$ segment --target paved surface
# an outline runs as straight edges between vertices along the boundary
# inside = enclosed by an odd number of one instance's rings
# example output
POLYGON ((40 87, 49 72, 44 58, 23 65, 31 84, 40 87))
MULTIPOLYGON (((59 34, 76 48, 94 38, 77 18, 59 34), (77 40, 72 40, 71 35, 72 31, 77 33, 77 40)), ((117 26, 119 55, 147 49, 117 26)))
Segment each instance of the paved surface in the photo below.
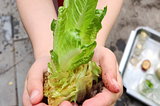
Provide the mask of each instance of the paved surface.
MULTIPOLYGON (((16 4, 16 0, 0 0, 0 106, 22 106, 22 97, 24 81, 27 73, 29 69, 34 61, 34 58, 31 44, 27 35, 20 20, 17 9, 16 4)), ((133 30, 139 26, 148 26, 160 32, 160 1, 158 0, 124 0, 124 2, 123 7, 119 16, 106 42, 106 47, 111 49, 115 54, 117 58, 117 61, 120 62, 126 43, 130 34, 131 30, 133 30)), ((116 104, 116 106, 144 106, 144 104, 143 104, 137 100, 126 94, 125 90, 124 88, 124 92, 121 98, 119 98, 116 104)))

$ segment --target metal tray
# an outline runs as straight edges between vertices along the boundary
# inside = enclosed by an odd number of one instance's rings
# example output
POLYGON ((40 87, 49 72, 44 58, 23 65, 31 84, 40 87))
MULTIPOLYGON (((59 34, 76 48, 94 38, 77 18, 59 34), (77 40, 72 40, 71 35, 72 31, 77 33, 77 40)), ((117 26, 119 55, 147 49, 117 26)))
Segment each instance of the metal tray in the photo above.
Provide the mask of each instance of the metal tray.
POLYGON ((155 74, 155 69, 158 64, 159 62, 160 64, 160 33, 148 27, 139 27, 132 31, 131 30, 130 36, 127 43, 126 47, 119 65, 119 69, 122 76, 124 86, 126 89, 127 94, 128 94, 136 98, 142 102, 148 105, 155 106, 160 106, 160 105, 157 104, 152 100, 151 99, 144 96, 140 94, 137 88, 138 86, 138 84, 141 78, 145 76, 147 73, 154 74, 155 74), (138 35, 139 35, 141 31, 144 31, 149 34, 149 38, 146 40, 145 44, 145 48, 142 52, 142 57, 139 61, 136 66, 131 64, 130 61, 130 60, 133 55, 135 47, 136 44, 138 39, 138 35), (141 66, 142 62, 144 59, 148 59, 151 63, 151 66, 146 72, 142 71, 141 66))

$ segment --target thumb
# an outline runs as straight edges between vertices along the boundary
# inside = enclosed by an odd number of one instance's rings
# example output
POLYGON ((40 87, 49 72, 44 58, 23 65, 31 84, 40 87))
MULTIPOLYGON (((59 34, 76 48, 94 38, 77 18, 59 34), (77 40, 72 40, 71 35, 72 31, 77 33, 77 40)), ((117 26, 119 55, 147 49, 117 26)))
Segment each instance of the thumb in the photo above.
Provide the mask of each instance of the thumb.
POLYGON ((43 98, 43 71, 42 69, 44 68, 40 67, 37 63, 34 63, 30 69, 28 74, 27 81, 27 89, 29 96, 31 104, 35 105, 36 104, 40 103, 43 98))
POLYGON ((64 101, 58 106, 79 106, 77 104, 73 103, 72 104, 68 101, 64 101))
POLYGON ((103 58, 100 59, 100 66, 102 70, 102 76, 103 82, 106 88, 111 91, 111 92, 116 93, 120 92, 120 87, 117 80, 117 72, 119 72, 118 70, 118 66, 116 58, 114 54, 109 50, 105 52, 107 53, 101 57, 103 58))

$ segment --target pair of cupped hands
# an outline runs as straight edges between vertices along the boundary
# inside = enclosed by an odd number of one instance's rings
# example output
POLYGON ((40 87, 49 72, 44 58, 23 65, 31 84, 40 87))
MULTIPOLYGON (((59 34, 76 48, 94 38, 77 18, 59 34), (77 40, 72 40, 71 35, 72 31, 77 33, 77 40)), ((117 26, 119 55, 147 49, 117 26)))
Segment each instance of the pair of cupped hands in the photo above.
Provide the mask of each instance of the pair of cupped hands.
MULTIPOLYGON (((119 97, 121 96, 123 91, 123 87, 121 75, 120 75, 117 61, 115 56, 113 53, 113 52, 106 48, 101 46, 97 46, 94 51, 94 55, 92 59, 92 61, 96 61, 96 62, 100 67, 102 72, 101 75, 103 82, 105 86, 102 91, 95 96, 91 98, 84 101, 82 105, 83 106, 114 106, 114 105, 119 97)), ((50 56, 42 56, 38 58, 37 58, 31 67, 26 78, 24 87, 23 98, 23 105, 26 106, 47 106, 46 104, 41 102, 43 98, 43 75, 47 70, 47 64, 50 60, 50 56)), ((61 106, 79 106, 75 103, 71 103, 67 101, 63 101, 60 105, 61 106)))

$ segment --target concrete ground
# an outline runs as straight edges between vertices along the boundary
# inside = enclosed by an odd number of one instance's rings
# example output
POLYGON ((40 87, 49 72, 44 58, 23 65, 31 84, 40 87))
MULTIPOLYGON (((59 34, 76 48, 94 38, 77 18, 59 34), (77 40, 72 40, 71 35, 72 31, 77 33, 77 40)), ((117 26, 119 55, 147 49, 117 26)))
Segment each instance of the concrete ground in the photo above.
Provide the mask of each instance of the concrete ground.
MULTIPOLYGON (((22 106, 22 97, 24 81, 28 71, 34 61, 34 59, 32 47, 29 39, 24 29, 18 13, 16 4, 16 0, 0 0, 0 106, 22 106)), ((118 18, 106 42, 106 47, 112 50, 115 54, 117 58, 117 61, 120 62, 124 49, 131 31, 138 27, 139 26, 148 26, 160 32, 160 1, 158 0, 124 0, 124 3, 122 9, 118 18)), ((130 96, 126 94, 125 90, 124 88, 124 92, 121 98, 119 98, 116 104, 116 106, 145 106, 142 103, 130 96)))

